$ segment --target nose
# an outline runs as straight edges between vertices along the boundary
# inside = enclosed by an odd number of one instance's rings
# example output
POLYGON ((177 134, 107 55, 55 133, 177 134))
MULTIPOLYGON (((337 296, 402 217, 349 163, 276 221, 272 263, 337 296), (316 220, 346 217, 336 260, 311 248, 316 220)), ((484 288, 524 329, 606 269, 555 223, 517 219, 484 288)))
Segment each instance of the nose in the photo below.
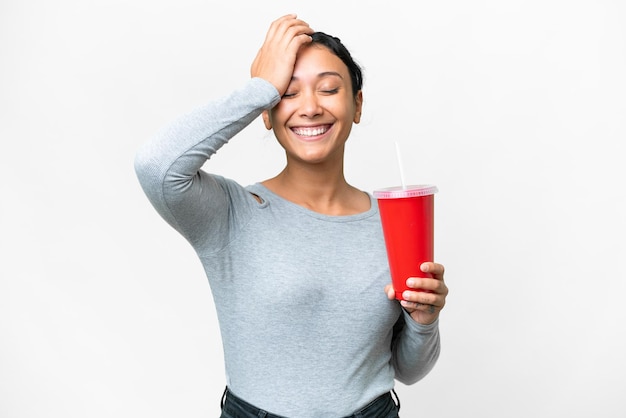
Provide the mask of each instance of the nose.
POLYGON ((305 117, 312 118, 321 114, 322 110, 319 99, 315 91, 308 91, 301 95, 300 109, 299 107, 300 116, 305 117))

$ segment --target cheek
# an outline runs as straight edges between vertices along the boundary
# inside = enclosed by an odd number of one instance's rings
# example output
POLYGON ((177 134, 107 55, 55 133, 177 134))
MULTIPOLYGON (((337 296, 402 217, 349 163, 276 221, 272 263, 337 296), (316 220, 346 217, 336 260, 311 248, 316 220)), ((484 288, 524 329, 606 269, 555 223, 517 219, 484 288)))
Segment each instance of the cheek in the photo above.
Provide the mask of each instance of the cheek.
POLYGON ((336 119, 343 121, 346 123, 351 123, 354 118, 355 112, 355 107, 351 105, 343 103, 345 104, 335 106, 334 108, 329 108, 332 112, 336 119))
POLYGON ((285 119, 287 114, 288 115, 292 114, 297 108, 297 101, 292 99, 290 100, 282 100, 271 110, 271 114, 273 114, 276 119, 285 119))
POLYGON ((347 95, 343 96, 332 96, 328 97, 328 100, 324 101, 324 107, 330 111, 339 119, 348 119, 352 120, 354 116, 356 109, 356 104, 352 96, 347 95))
POLYGON ((285 124, 286 120, 288 119, 287 114, 285 111, 284 107, 278 108, 278 106, 274 108, 273 108, 271 112, 269 114, 269 119, 273 128, 274 129, 275 129, 285 124))

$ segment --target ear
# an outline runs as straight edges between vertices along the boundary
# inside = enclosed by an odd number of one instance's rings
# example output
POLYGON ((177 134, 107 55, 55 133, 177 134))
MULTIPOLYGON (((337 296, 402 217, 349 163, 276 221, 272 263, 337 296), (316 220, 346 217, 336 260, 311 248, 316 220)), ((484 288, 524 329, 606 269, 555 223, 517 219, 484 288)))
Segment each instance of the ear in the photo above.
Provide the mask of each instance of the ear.
POLYGON ((353 122, 357 124, 360 122, 362 110, 363 100, 362 90, 359 90, 355 98, 355 113, 354 117, 353 122))
POLYGON ((272 127, 269 115, 269 111, 267 110, 266 110, 262 112, 262 116, 264 124, 267 130, 271 130, 272 128, 272 127))

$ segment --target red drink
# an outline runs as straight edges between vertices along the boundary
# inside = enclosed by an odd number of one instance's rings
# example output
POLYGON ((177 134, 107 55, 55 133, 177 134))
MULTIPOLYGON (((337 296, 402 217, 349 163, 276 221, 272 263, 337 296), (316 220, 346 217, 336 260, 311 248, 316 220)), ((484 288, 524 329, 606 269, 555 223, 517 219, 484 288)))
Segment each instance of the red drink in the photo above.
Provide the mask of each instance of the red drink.
POLYGON ((434 194, 438 191, 436 186, 428 185, 411 185, 413 186, 387 188, 374 191, 374 195, 378 202, 389 265, 393 286, 398 300, 402 300, 402 293, 406 290, 420 290, 407 288, 406 281, 409 277, 426 277, 431 278, 432 274, 421 272, 420 265, 424 262, 434 261, 434 194))

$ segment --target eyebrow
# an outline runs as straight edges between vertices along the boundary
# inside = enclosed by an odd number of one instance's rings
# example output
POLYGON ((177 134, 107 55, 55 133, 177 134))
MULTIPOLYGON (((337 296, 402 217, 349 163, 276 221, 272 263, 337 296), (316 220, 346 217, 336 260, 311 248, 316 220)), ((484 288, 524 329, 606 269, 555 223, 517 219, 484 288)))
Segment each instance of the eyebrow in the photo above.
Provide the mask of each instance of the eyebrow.
POLYGON ((323 72, 319 74, 318 73, 318 78, 321 78, 329 76, 336 76, 342 79, 344 78, 338 72, 330 71, 326 71, 328 72, 323 72))
MULTIPOLYGON (((319 79, 324 78, 330 76, 334 76, 338 77, 343 80, 343 78, 341 74, 337 72, 333 71, 326 71, 318 74, 317 77, 319 79)), ((292 75, 291 80, 298 80, 298 78, 292 75)))

